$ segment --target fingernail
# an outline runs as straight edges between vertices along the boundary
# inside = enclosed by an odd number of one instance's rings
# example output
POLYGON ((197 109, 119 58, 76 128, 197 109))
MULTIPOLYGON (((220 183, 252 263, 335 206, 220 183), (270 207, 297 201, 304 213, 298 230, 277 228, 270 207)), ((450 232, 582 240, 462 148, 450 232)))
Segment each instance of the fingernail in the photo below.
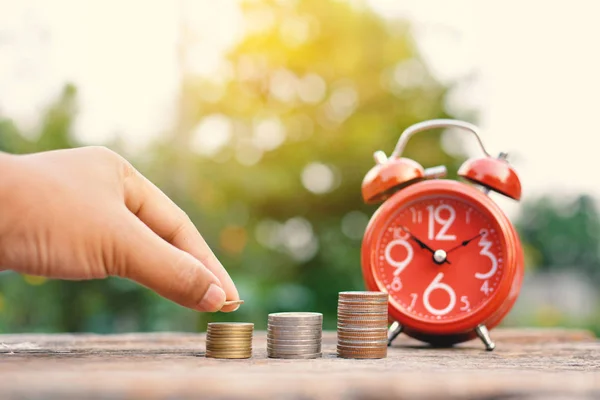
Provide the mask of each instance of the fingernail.
POLYGON ((209 288, 200 302, 198 306, 201 310, 209 312, 214 312, 220 310, 226 300, 226 295, 224 291, 218 286, 214 284, 210 284, 209 288))

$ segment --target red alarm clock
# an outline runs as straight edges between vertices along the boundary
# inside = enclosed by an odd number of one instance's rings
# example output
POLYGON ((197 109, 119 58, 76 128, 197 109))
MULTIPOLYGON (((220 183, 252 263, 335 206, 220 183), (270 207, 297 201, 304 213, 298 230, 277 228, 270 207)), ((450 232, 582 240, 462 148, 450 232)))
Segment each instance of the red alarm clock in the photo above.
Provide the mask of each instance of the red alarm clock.
POLYGON ((505 214, 487 194, 491 189, 518 201, 521 196, 521 184, 516 172, 507 161, 505 152, 497 158, 488 155, 474 125, 461 121, 440 119, 421 122, 406 129, 402 134, 392 155, 388 159, 382 151, 375 152, 376 165, 367 174, 362 185, 363 198, 368 203, 384 202, 368 223, 362 245, 362 269, 368 290, 389 292, 389 315, 392 322, 388 336, 389 345, 401 332, 436 346, 448 346, 478 337, 484 342, 487 351, 495 348, 488 331, 498 325, 512 307, 519 293, 524 273, 523 253, 517 232, 505 214), (434 128, 458 128, 475 136, 484 154, 481 158, 470 159, 461 166, 457 174, 467 182, 442 179, 446 174, 446 168, 442 166, 425 169, 415 161, 400 156, 412 135, 434 128))

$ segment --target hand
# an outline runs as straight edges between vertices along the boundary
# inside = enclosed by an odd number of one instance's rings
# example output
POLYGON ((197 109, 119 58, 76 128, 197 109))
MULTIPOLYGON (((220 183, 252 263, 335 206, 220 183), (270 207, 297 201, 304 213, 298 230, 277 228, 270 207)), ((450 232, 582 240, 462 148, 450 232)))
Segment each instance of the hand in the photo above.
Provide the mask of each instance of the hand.
POLYGON ((236 306, 223 307, 225 300, 239 300, 236 288, 230 277, 185 213, 162 192, 116 153, 100 146, 56 151, 19 156, 0 153, 0 269, 11 269, 21 273, 73 280, 104 278, 113 275, 131 279, 184 306, 200 311, 234 311, 236 306))
POLYGON ((466 246, 472 241, 483 235, 482 234, 481 231, 480 233, 473 237, 469 239, 462 242, 458 245, 452 248, 445 253, 448 254, 462 247, 466 246))
MULTIPOLYGON (((421 240, 419 239, 413 234, 407 228, 403 226, 400 226, 400 228, 410 235, 411 239, 415 241, 422 249, 425 249, 429 251, 433 254, 435 254, 435 250, 430 247, 425 243, 421 240)), ((448 260, 444 260, 445 263, 451 264, 448 260)))

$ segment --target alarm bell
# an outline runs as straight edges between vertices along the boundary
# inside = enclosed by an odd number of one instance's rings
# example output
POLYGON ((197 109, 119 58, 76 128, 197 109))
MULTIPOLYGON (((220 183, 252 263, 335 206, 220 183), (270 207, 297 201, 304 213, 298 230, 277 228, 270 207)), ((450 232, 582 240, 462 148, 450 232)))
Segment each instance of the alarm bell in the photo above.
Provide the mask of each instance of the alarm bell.
POLYGON ((506 160, 506 153, 501 153, 498 158, 487 157, 470 159, 463 163, 458 171, 458 175, 470 181, 478 184, 518 201, 521 197, 521 185, 520 180, 515 170, 506 160))
MULTIPOLYGON (((461 121, 444 119, 426 121, 412 125, 403 132, 393 152, 389 158, 381 151, 376 152, 374 156, 377 164, 367 173, 362 183, 362 193, 365 203, 377 203, 385 200, 398 190, 422 180, 442 176, 435 173, 430 173, 415 161, 401 156, 408 141, 415 133, 437 128, 460 128, 474 134, 485 157, 469 159, 459 168, 458 175, 474 183, 481 185, 487 189, 495 191, 516 200, 521 200, 521 185, 520 180, 515 170, 506 160, 506 153, 501 153, 498 158, 492 157, 485 149, 479 136, 477 127, 469 123, 461 121)), ((430 168, 434 170, 441 167, 430 168)))
POLYGON ((419 163, 407 158, 400 158, 387 160, 383 152, 376 152, 375 157, 377 164, 368 172, 363 181, 362 186, 362 192, 363 198, 366 203, 377 203, 385 200, 396 191, 411 184, 423 179, 425 174, 424 169, 419 163))

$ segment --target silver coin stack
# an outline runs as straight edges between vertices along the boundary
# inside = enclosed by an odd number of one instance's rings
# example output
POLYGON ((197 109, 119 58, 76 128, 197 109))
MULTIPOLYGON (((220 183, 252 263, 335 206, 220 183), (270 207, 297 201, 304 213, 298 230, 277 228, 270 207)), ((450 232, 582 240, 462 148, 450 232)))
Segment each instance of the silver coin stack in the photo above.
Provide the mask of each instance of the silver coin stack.
POLYGON ((337 334, 338 338, 337 349, 338 356, 344 358, 369 359, 383 358, 387 357, 388 294, 384 292, 340 292, 338 302, 338 315, 337 334))
POLYGON ((268 315, 267 350, 268 358, 301 359, 308 359, 321 357, 322 331, 322 323, 323 317, 321 313, 299 312, 286 312, 282 313, 273 313, 268 315))

